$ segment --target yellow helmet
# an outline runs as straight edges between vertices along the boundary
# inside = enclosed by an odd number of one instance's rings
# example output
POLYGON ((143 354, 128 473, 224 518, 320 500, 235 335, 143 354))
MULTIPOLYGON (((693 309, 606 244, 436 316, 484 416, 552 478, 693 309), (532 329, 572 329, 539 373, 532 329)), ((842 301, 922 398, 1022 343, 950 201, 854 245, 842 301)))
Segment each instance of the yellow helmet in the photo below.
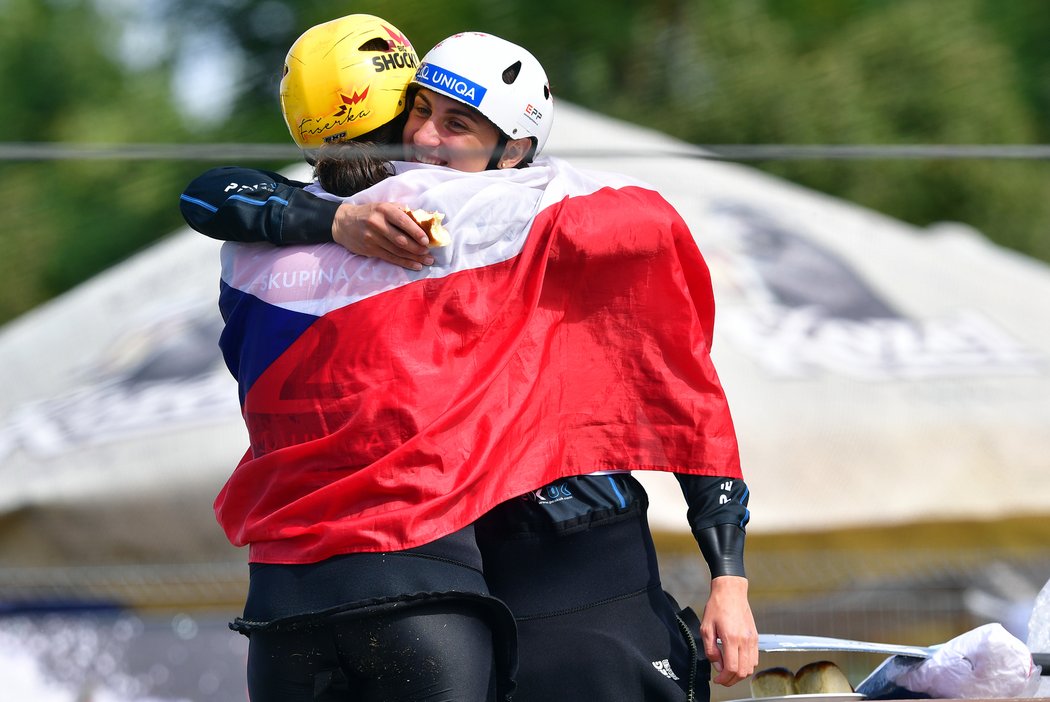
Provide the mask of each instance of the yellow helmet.
POLYGON ((280 101, 283 116, 295 143, 303 149, 312 150, 326 143, 353 139, 387 124, 405 110, 407 86, 414 76, 418 63, 417 55, 405 35, 392 25, 377 17, 364 14, 354 14, 314 26, 302 34, 292 46, 287 55, 280 87, 280 101))

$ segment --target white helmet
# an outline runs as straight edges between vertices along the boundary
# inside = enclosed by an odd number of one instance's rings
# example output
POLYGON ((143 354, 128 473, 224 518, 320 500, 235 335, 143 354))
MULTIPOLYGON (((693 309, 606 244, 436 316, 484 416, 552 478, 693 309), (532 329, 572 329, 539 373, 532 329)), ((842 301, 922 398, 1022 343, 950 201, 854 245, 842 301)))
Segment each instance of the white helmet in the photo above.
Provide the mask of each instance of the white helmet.
POLYGON ((541 64, 527 49, 495 36, 477 32, 455 34, 437 44, 424 56, 412 83, 472 106, 492 122, 510 139, 529 137, 535 138, 537 153, 541 150, 550 133, 553 117, 553 101, 547 77, 541 64))

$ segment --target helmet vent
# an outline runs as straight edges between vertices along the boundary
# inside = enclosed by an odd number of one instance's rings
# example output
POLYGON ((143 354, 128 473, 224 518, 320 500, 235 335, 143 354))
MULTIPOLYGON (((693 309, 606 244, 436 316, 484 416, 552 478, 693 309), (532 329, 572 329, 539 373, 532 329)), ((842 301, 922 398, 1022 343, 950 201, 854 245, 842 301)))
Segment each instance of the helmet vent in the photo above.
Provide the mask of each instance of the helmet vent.
POLYGON ((509 85, 514 83, 518 76, 522 67, 521 61, 518 61, 513 64, 503 71, 502 76, 503 82, 509 85))
POLYGON ((375 51, 388 52, 392 49, 390 42, 384 39, 378 37, 374 37, 361 45, 358 50, 361 51, 375 51))

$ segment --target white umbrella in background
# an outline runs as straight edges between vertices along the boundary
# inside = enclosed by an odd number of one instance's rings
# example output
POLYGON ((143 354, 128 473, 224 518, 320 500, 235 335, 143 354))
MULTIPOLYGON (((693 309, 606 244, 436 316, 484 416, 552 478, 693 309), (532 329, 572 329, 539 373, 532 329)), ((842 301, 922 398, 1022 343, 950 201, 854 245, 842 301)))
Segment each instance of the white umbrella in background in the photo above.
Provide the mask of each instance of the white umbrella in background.
MULTIPOLYGON (((660 189, 685 217, 712 269, 718 306, 714 356, 734 413, 750 487, 753 536, 962 519, 979 521, 1050 513, 1050 490, 1042 486, 1050 454, 1050 269, 958 227, 923 230, 739 166, 694 158, 668 158, 659 154, 686 148, 668 137, 563 104, 548 148, 586 167, 631 173, 660 189), (581 150, 623 147, 649 156, 586 157, 581 150)), ((244 557, 226 544, 211 515, 211 501, 246 446, 234 386, 217 351, 217 242, 184 230, 0 329, 0 561, 7 564, 234 563, 244 557)), ((652 521, 660 532, 686 533, 684 506, 666 476, 646 476, 654 501, 652 521)))

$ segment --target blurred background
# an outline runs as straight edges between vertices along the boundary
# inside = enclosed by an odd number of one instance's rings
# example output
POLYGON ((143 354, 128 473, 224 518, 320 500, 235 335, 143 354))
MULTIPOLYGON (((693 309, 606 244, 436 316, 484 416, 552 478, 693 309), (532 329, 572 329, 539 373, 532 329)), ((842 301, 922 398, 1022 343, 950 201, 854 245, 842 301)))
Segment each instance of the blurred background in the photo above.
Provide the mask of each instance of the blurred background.
MULTIPOLYGON (((712 268, 720 313, 714 354, 736 417, 753 502, 747 561, 759 630, 927 646, 996 620, 1024 641, 1036 594, 1050 577, 1050 192, 1050 4, 1041 0, 687 0, 360 2, 254 0, 0 0, 0 192, 4 193, 0 248, 0 676, 25 693, 10 700, 243 700, 244 641, 224 626, 239 610, 246 583, 245 555, 226 544, 211 515, 211 500, 245 447, 233 386, 216 350, 216 243, 186 231, 176 204, 186 183, 209 166, 236 164, 305 174, 283 124, 276 97, 282 61, 291 42, 310 25, 353 12, 377 13, 404 31, 420 53, 457 30, 485 30, 525 45, 546 65, 560 107, 548 151, 588 167, 629 172, 656 185, 683 212, 712 268)), ((683 603, 702 604, 708 579, 673 489, 653 479, 653 515, 667 588, 683 603)), ((855 685, 879 661, 855 656, 840 659, 855 685)), ((715 699, 747 697, 740 685, 715 699)), ((773 654, 763 664, 801 665, 773 654)))

